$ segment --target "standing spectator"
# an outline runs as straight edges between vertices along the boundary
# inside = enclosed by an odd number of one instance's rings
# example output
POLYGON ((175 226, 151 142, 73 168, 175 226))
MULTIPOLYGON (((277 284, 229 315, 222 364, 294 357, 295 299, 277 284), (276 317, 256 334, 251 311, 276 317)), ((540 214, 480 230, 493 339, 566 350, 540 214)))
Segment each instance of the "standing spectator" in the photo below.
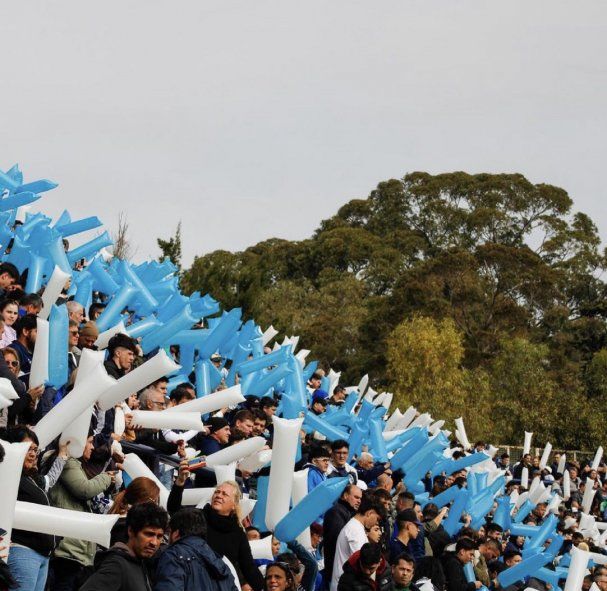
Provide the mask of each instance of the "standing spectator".
POLYGON ((8 262, 0 263, 0 297, 4 297, 7 293, 11 291, 11 287, 19 282, 20 275, 17 267, 13 264, 8 262))
POLYGON ((308 475, 307 479, 308 485, 308 493, 317 486, 327 479, 326 473, 329 465, 329 454, 325 448, 321 446, 314 446, 310 451, 308 455, 309 463, 304 466, 304 468, 308 468, 308 475))
MULTIPOLYGON (((20 588, 35 591, 44 591, 47 580, 50 556, 57 542, 53 535, 40 534, 14 529, 12 533, 11 546, 8 562, 9 567, 20 588)), ((65 465, 67 458, 67 446, 62 447, 47 476, 41 476, 38 472, 39 443, 36 434, 26 426, 18 426, 8 430, 3 437, 11 443, 26 442, 30 444, 30 448, 25 457, 18 492, 17 500, 46 506, 50 506, 47 492, 59 477, 65 465)))
POLYGON ((360 550, 355 552, 344 564, 344 571, 339 580, 337 587, 337 591, 393 591, 393 585, 391 572, 381 553, 381 547, 377 544, 369 543, 365 543, 360 550))
POLYGON ((377 524, 383 513, 383 509, 370 494, 365 494, 355 516, 349 520, 340 533, 337 540, 335 555, 331 580, 331 591, 336 591, 339 580, 343 572, 344 563, 367 542, 367 538, 366 531, 377 524))
POLYGON ((168 516, 165 510, 159 507, 154 503, 144 503, 132 507, 127 514, 126 522, 128 534, 128 543, 118 542, 107 551, 100 553, 95 560, 95 573, 80 587, 80 591, 151 591, 151 579, 147 569, 147 561, 155 555, 159 548, 167 528, 168 516))
POLYGON ((263 579, 252 558, 250 546, 239 516, 239 504, 241 497, 240 489, 237 483, 233 481, 226 481, 216 487, 210 502, 202 509, 207 523, 207 542, 212 549, 219 554, 228 558, 236 570, 242 587, 242 591, 261 591, 264 586, 263 579))
POLYGON ((331 447, 332 454, 328 472, 328 477, 348 477, 352 484, 358 484, 358 476, 355 468, 349 465, 347 462, 349 451, 349 444, 344 440, 337 440, 332 442, 331 447))
POLYGON ((390 562, 393 563, 396 557, 410 550, 410 541, 417 538, 423 525, 418 519, 416 512, 412 509, 406 509, 398 514, 396 518, 396 525, 398 529, 398 536, 390 542, 390 562))
POLYGON ((412 584, 415 571, 415 561, 408 553, 403 553, 394 558, 395 559, 391 562, 392 566, 391 572, 394 585, 394 591, 416 591, 418 587, 412 584))
POLYGON ((468 582, 464 572, 464 565, 472 561, 475 553, 476 545, 470 538, 462 537, 457 541, 454 553, 446 553, 443 559, 443 567, 447 583, 447 591, 474 591, 482 586, 481 581, 468 582))
POLYGON ((334 506, 325 513, 323 524, 324 552, 324 577, 327 588, 332 576, 337 540, 342 529, 355 514, 360 506, 362 499, 362 490, 358 487, 352 484, 348 484, 345 488, 340 498, 334 506))
POLYGON ((9 346, 17 337, 16 332, 13 326, 19 317, 18 310, 18 303, 16 300, 10 299, 5 299, 0 302, 0 316, 4 327, 0 339, 0 349, 9 346))
MULTIPOLYGON (((82 457, 78 459, 70 458, 67 462, 58 482, 50 491, 50 497, 53 505, 60 508, 81 512, 91 512, 90 502, 94 497, 103 492, 111 486, 115 479, 115 474, 104 472, 89 480, 82 464, 90 459, 93 449, 93 438, 90 432, 82 457)), ((73 591, 81 580, 83 576, 92 566, 96 548, 96 544, 76 538, 63 538, 55 552, 52 566, 54 578, 53 591, 73 591)))
POLYGON ((206 523, 202 509, 188 508, 179 511, 171 517, 170 526, 170 546, 161 555, 158 561, 156 572, 156 583, 153 591, 196 591, 204 589, 210 591, 230 591, 235 590, 234 580, 229 568, 223 561, 210 547, 205 540, 207 532, 206 523))

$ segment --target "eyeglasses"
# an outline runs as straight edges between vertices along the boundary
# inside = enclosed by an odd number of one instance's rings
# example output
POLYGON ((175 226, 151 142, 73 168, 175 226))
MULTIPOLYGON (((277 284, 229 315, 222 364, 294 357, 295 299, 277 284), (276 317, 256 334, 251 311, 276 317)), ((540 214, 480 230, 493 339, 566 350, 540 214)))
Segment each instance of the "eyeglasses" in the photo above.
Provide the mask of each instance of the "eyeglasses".
POLYGON ((33 446, 32 448, 31 446, 27 453, 31 453, 37 455, 39 455, 40 451, 38 447, 37 446, 33 446))

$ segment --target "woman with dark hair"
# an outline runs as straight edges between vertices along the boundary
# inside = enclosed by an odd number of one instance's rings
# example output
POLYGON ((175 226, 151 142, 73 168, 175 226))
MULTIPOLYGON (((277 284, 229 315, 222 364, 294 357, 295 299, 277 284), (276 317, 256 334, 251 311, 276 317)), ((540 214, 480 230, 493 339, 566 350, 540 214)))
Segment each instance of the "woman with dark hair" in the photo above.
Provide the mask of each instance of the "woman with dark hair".
POLYGON ((290 568, 286 563, 280 562, 274 562, 267 566, 265 577, 265 591, 296 591, 296 586, 294 578, 290 568))
POLYGON ((4 348, 10 345, 17 337, 16 332, 13 325, 19 317, 18 308, 19 310, 19 305, 17 301, 11 298, 0 301, 0 318, 3 324, 3 329, 0 338, 0 348, 4 348))
POLYGON ((437 558, 429 557, 422 557, 416 561, 415 565, 414 582, 420 591, 444 591, 446 588, 446 578, 441 563, 437 558))
MULTIPOLYGON (((93 437, 90 431, 82 457, 78 459, 70 458, 67 462, 59 481, 51 491, 50 496, 53 505, 60 508, 81 512, 91 512, 90 501, 95 497, 110 487, 115 482, 115 473, 102 472, 90 479, 82 465, 90 459, 93 448, 93 437)), ((56 549, 52 563, 53 579, 52 591, 71 591, 75 589, 86 571, 92 567, 97 544, 75 538, 63 538, 56 549)))
MULTIPOLYGON (((11 546, 8 562, 9 567, 20 588, 35 591, 43 591, 46 583, 50 556, 55 546, 55 536, 29 532, 16 529, 12 533, 11 546)), ((46 476, 41 476, 38 472, 39 441, 36 434, 26 426, 16 426, 5 433, 4 437, 9 443, 30 442, 30 448, 25 457, 18 492, 18 500, 41 505, 50 506, 50 502, 47 493, 59 478, 68 458, 67 445, 61 447, 57 456, 46 476)))

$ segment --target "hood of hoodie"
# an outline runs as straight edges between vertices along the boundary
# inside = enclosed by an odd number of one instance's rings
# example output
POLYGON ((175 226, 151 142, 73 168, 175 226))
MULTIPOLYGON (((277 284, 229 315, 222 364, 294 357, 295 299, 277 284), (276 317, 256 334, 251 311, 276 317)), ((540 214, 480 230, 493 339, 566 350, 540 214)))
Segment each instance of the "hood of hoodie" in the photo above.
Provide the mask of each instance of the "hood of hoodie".
POLYGON ((212 509, 211 505, 208 504, 203 507, 203 512, 208 525, 213 529, 219 532, 226 533, 237 531, 241 529, 237 516, 234 514, 227 516, 219 515, 216 511, 212 509))
POLYGON ((128 545, 122 542, 118 542, 107 550, 96 553, 94 561, 95 567, 96 570, 104 560, 109 556, 114 554, 118 554, 124 558, 138 565, 142 564, 142 562, 131 550, 128 545))
POLYGON ((193 535, 180 538, 175 544, 175 546, 184 547, 201 560, 211 575, 216 578, 224 578, 224 571, 225 564, 220 556, 211 549, 207 542, 198 536, 193 535))

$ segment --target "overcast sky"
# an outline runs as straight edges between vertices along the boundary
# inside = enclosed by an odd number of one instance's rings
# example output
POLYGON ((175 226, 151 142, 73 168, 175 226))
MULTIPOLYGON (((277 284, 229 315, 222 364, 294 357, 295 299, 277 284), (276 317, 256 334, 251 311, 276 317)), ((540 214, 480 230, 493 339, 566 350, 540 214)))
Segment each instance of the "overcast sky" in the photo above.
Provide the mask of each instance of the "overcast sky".
POLYGON ((156 236, 168 237, 182 220, 184 263, 215 249, 241 249, 272 236, 303 239, 350 198, 366 197, 378 182, 414 171, 521 172, 534 182, 547 182, 566 188, 580 209, 589 213, 607 237, 604 174, 607 163, 607 2, 601 1, 477 1, 451 0, 389 1, 323 0, 289 1, 107 0, 103 3, 6 0, 0 4, 2 52, 0 108, 0 170, 19 162, 28 180, 47 177, 61 184, 44 198, 41 209, 54 216, 68 207, 74 219, 98 214, 110 229, 116 228, 118 211, 127 213, 138 259, 158 255, 156 236))

